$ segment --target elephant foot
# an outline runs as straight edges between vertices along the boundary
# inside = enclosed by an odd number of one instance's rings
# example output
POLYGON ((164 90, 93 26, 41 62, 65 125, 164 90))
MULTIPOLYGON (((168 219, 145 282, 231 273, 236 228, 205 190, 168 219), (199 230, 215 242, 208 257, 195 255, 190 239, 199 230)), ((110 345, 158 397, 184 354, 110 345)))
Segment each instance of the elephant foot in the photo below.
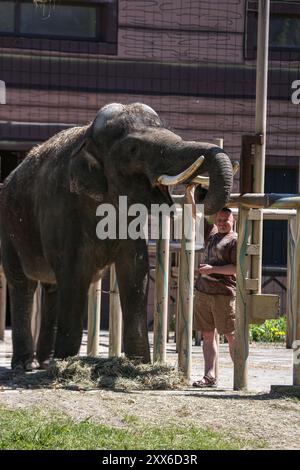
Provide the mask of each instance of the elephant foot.
POLYGON ((40 369, 43 370, 48 370, 53 366, 55 362, 53 358, 49 359, 47 359, 43 361, 40 361, 40 369))
POLYGON ((128 359, 136 361, 142 363, 149 363, 151 362, 150 351, 148 351, 138 354, 140 353, 136 353, 128 352, 127 354, 125 350, 125 355, 128 359))
POLYGON ((69 338, 61 337, 57 337, 55 347, 54 357, 57 358, 61 359, 65 359, 69 357, 76 356, 79 352, 80 347, 81 343, 81 339, 80 337, 80 341, 76 340, 72 340, 69 338))
POLYGON ((21 374, 27 372, 31 372, 39 368, 39 364, 37 360, 33 358, 14 358, 13 357, 11 366, 14 373, 15 374, 21 374))

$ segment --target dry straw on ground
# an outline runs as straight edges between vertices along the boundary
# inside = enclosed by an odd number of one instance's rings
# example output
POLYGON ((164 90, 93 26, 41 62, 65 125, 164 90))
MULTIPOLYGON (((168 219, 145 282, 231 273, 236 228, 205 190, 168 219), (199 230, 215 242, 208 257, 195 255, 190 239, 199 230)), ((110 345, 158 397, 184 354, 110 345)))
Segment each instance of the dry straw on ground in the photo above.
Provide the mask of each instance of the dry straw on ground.
POLYGON ((86 388, 104 388, 120 390, 173 390, 182 388, 185 384, 182 374, 175 368, 167 365, 155 364, 142 364, 139 362, 125 358, 102 358, 78 357, 66 360, 56 361, 49 371, 50 375, 59 385, 70 387, 70 386, 86 388))

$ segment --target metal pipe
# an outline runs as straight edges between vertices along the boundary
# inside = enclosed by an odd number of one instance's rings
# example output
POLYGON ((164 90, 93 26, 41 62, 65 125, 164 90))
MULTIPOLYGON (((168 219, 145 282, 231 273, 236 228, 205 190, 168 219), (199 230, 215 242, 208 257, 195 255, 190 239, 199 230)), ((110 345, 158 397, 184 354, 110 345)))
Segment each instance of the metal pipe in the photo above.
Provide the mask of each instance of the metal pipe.
POLYGON ((248 193, 243 195, 239 194, 232 194, 229 201, 227 205, 229 207, 261 208, 284 209, 291 209, 300 208, 300 194, 288 194, 266 193, 248 193))
MULTIPOLYGON (((270 0, 260 0, 258 3, 258 24, 257 47, 256 89, 255 133, 262 135, 262 139, 260 143, 255 144, 254 174, 253 187, 253 192, 264 192, 265 168, 266 139, 267 121, 267 93, 268 71, 269 28, 270 4, 270 0)), ((252 233, 252 243, 260 247, 258 255, 252 257, 251 270, 251 277, 259 280, 257 293, 261 293, 262 261, 263 220, 261 215, 259 220, 254 221, 252 233)))

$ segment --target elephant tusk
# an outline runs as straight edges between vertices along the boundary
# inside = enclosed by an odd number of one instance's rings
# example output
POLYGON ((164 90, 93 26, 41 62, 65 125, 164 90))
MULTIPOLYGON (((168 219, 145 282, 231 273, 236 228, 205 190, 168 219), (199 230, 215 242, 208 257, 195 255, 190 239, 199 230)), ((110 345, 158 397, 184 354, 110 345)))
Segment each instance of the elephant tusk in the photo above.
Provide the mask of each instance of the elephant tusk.
POLYGON ((168 175, 162 175, 157 178, 156 184, 159 184, 167 186, 171 186, 182 183, 192 176, 192 174, 200 167, 204 160, 204 156, 200 156, 193 164, 181 173, 177 175, 172 176, 168 175))
MULTIPOLYGON (((196 184, 200 184, 204 187, 209 187, 209 182, 210 178, 209 177, 201 176, 198 175, 191 181, 196 184)), ((239 169, 239 162, 235 161, 232 166, 233 168, 233 175, 235 175, 239 169)))
POLYGON ((209 182, 210 178, 209 177, 201 176, 197 176, 191 181, 196 184, 200 184, 205 187, 207 187, 209 186, 209 182))

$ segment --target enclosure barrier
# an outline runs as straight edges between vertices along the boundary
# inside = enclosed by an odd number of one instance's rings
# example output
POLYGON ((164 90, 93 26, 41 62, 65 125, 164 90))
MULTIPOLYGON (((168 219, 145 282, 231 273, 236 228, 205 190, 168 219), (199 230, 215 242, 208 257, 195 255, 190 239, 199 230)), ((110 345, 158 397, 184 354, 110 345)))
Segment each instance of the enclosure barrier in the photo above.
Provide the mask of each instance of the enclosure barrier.
POLYGON ((234 390, 247 389, 248 377, 249 333, 248 324, 250 318, 253 323, 257 319, 261 322, 268 318, 273 318, 277 316, 278 303, 275 296, 256 294, 259 280, 251 277, 251 267, 248 256, 256 256, 259 247, 251 242, 251 231, 250 226, 251 222, 261 216, 262 208, 283 209, 297 208, 293 233, 294 247, 294 257, 290 256, 290 277, 292 281, 290 303, 290 318, 292 322, 293 346, 293 386, 272 386, 271 390, 283 391, 287 388, 296 393, 300 391, 300 362, 297 356, 297 349, 300 344, 300 296, 298 287, 300 282, 300 195, 264 194, 247 194, 243 195, 232 195, 228 205, 235 207, 239 206, 239 234, 237 252, 237 300, 236 323, 236 339, 234 369, 234 390))

